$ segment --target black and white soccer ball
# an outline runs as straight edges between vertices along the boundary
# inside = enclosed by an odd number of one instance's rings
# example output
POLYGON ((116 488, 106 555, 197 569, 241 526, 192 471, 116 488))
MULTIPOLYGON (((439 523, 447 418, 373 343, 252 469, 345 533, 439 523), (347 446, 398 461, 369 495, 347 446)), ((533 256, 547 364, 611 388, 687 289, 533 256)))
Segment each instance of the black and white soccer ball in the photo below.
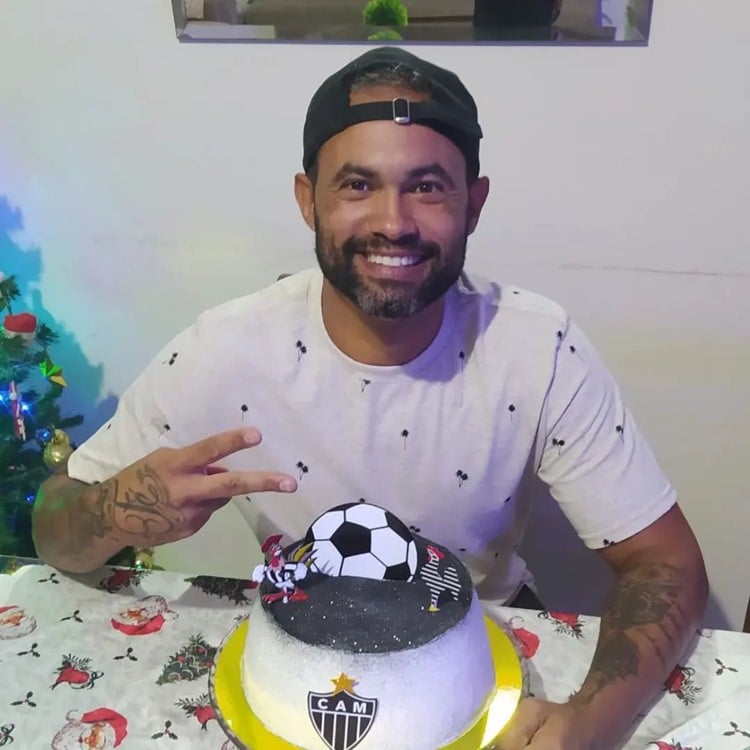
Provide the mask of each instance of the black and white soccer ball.
POLYGON ((312 559, 311 569, 330 576, 351 576, 383 580, 396 580, 411 581, 416 573, 418 565, 418 552, 413 536, 407 526, 394 515, 381 507, 366 503, 352 503, 335 507, 319 516, 311 525, 305 538, 305 543, 312 543, 310 558, 312 559))

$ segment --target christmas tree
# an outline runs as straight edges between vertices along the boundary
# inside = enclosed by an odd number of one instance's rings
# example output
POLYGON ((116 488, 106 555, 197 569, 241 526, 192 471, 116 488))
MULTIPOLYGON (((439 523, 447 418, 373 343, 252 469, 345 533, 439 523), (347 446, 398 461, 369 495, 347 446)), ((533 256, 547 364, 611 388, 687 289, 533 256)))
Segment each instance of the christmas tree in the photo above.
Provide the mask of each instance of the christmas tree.
POLYGON ((197 576, 184 579, 191 583, 205 593, 223 598, 225 597, 237 605, 248 604, 253 600, 244 592, 258 588, 258 584, 252 581, 246 580, 221 578, 212 576, 197 576))
POLYGON ((201 634, 197 634, 190 637, 187 643, 175 654, 171 656, 163 668, 162 673, 157 680, 157 684, 161 685, 175 682, 196 680, 209 672, 218 648, 209 645, 201 634))
POLYGON ((82 423, 81 415, 62 417, 58 400, 66 386, 62 368, 52 360, 50 349, 57 340, 57 335, 47 324, 39 324, 35 316, 28 312, 14 312, 13 304, 21 296, 15 276, 6 277, 0 272, 0 314, 3 318, 0 334, 0 554, 36 557, 31 534, 31 512, 36 492, 41 484, 54 471, 62 470, 73 448, 64 429, 82 423))

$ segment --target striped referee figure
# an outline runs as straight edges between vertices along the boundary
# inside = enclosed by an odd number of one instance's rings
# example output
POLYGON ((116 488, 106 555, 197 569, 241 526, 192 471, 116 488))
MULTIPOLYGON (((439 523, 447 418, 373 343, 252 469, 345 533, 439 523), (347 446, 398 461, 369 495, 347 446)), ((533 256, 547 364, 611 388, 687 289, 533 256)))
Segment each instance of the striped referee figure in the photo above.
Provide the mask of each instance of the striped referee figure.
POLYGON ((454 600, 458 599, 461 587, 455 567, 450 566, 441 574, 439 570, 440 561, 445 557, 439 549, 432 545, 428 545, 427 549, 429 560, 422 568, 419 575, 425 582, 431 595, 429 611, 434 612, 438 611, 438 600, 444 591, 450 592, 454 600))

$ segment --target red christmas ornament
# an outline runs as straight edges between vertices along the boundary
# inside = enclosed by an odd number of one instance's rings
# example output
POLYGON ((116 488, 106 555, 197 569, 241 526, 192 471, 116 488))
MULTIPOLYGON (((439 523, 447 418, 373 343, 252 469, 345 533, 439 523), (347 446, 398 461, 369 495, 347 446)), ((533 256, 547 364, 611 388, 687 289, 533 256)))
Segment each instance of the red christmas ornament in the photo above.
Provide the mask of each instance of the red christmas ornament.
POLYGON ((33 314, 25 312, 13 315, 7 315, 4 320, 3 325, 4 334, 9 337, 20 336, 27 341, 31 341, 35 337, 37 326, 37 318, 33 314))

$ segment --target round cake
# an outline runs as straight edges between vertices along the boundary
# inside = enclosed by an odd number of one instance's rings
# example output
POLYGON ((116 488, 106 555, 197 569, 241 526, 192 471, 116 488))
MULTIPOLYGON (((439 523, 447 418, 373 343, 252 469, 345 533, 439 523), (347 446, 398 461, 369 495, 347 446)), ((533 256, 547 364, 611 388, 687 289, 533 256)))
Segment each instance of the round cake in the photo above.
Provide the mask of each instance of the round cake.
POLYGON ((495 691, 495 672, 482 609, 466 567, 447 549, 414 533, 386 509, 366 503, 354 503, 335 507, 315 519, 304 538, 282 548, 281 537, 271 537, 262 545, 267 561, 254 570, 253 579, 259 583, 259 595, 251 609, 241 668, 242 690, 253 713, 269 731, 291 745, 308 750, 438 750, 463 736, 484 714, 495 691))

